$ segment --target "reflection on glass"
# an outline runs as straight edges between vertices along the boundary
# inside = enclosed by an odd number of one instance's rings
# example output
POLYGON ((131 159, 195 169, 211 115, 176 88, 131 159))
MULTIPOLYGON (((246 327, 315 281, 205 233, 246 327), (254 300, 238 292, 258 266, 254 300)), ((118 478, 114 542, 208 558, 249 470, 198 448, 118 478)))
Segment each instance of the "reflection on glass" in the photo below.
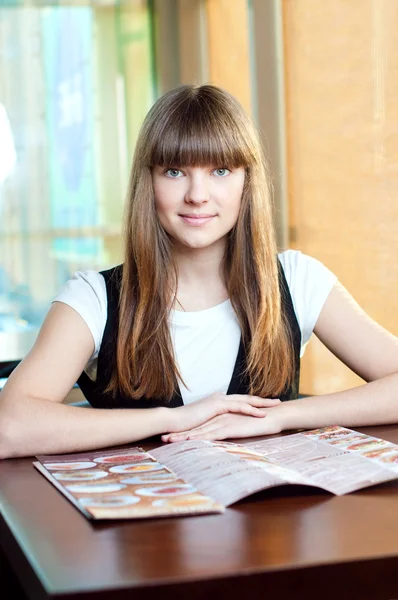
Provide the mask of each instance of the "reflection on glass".
POLYGON ((152 65, 151 17, 146 0, 132 0, 128 2, 40 2, 36 6, 7 2, 0 9, 0 346, 0 361, 21 359, 30 348, 52 299, 66 280, 77 270, 100 269, 116 264, 121 261, 120 226, 129 169, 137 133, 144 117, 154 100, 154 81, 152 65))
MULTIPOLYGON (((16 161, 16 153, 13 135, 7 112, 3 104, 0 103, 0 185, 12 174, 16 161)), ((0 206, 0 212, 1 210, 1 204, 0 206)))

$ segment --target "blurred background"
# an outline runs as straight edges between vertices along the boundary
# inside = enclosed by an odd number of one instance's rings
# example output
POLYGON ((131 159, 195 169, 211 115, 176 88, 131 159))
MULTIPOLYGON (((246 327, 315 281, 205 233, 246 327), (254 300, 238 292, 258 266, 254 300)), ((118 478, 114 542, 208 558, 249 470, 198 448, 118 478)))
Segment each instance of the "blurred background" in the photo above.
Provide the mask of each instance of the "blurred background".
MULTIPOLYGON (((122 261, 120 227, 129 171, 137 134, 145 114, 159 96, 180 83, 215 83, 234 94, 253 118, 260 131, 273 174, 276 225, 279 249, 295 248, 324 262, 372 317, 397 336, 398 245, 398 0, 0 0, 0 364, 23 358, 32 345, 53 297, 76 270, 107 268, 122 261)), ((313 337, 308 345, 302 365, 301 392, 317 394, 333 392, 362 383, 313 337)))

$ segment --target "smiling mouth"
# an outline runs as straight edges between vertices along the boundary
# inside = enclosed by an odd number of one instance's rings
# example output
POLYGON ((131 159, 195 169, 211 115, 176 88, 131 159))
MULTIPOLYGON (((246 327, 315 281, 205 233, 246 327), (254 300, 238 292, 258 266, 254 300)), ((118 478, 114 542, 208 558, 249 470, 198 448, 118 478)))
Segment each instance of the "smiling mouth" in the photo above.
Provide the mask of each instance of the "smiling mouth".
POLYGON ((212 219, 216 217, 216 215, 186 215, 183 214, 179 215, 186 224, 194 226, 200 226, 209 223, 212 219))

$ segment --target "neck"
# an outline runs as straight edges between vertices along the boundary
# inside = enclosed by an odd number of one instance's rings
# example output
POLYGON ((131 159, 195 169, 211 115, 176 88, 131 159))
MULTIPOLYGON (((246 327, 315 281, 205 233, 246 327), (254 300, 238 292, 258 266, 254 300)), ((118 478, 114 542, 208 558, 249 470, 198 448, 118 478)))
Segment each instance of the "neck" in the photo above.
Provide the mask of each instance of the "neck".
POLYGON ((173 307, 178 310, 194 311, 207 309, 224 301, 229 297, 227 291, 222 270, 222 264, 225 247, 225 243, 199 249, 184 248, 180 250, 175 248, 173 253, 177 268, 178 277, 177 290, 177 301, 173 307))
POLYGON ((173 247, 173 255, 177 268, 179 284, 185 284, 192 285, 196 283, 200 284, 204 282, 208 283, 218 279, 223 279, 222 272, 222 264, 225 248, 225 242, 216 244, 205 248, 195 249, 185 247, 179 248, 173 247))

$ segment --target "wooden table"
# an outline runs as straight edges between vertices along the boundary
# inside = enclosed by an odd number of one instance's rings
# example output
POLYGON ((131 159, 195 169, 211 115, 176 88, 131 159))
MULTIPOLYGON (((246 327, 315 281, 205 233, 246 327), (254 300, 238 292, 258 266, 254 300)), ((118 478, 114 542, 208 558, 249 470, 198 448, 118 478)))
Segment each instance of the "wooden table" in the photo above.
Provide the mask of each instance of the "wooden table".
MULTIPOLYGON (((32 459, 11 459, 0 462, 0 547, 22 584, 28 599, 90 600, 172 598, 176 600, 255 598, 358 599, 387 600, 398 597, 398 480, 339 497, 310 488, 288 486, 267 491, 234 505, 221 515, 99 523, 91 523, 32 466, 32 459)), ((359 430, 398 443, 398 426, 379 426, 359 430)), ((147 449, 159 444, 157 439, 154 443, 141 444, 147 449)), ((6 598, 20 598, 15 594, 6 598)))

